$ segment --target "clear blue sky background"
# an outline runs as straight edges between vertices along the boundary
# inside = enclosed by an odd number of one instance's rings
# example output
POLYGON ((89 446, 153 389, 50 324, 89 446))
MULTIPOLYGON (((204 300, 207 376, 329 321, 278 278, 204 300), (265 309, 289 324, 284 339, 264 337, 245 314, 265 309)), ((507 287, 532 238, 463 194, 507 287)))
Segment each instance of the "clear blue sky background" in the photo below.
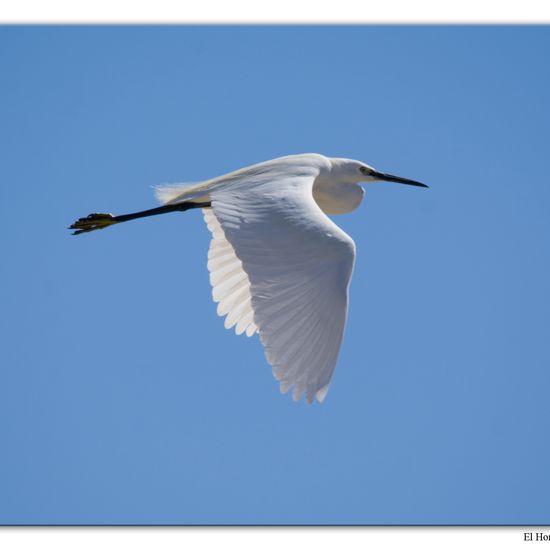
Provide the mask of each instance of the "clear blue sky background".
POLYGON ((550 326, 549 45, 549 27, 255 27, 0 27, 1 244, 0 523, 313 523, 407 524, 550 523, 550 326), (280 394, 257 338, 246 339, 224 329, 211 298, 206 266, 209 234, 198 212, 152 218, 76 238, 65 227, 92 211, 128 212, 153 207, 152 184, 206 179, 255 162, 302 151, 357 158, 385 171, 429 183, 430 191, 385 183, 369 186, 361 209, 335 220, 355 239, 358 251, 347 330, 333 384, 324 404, 309 406, 280 394))

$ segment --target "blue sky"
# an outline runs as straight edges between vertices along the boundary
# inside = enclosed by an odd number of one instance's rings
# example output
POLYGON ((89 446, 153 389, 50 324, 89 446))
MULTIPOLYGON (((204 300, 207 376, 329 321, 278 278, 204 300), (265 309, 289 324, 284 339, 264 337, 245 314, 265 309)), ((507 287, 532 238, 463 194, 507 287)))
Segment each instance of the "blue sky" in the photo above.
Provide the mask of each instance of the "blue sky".
POLYGON ((548 27, 80 27, 0 27, 0 123, 2 200, 0 205, 3 259, 1 280, 0 523, 221 523, 404 524, 549 523, 550 352, 548 347, 550 288, 548 145, 550 136, 548 27), (124 213, 155 206, 151 185, 209 178, 255 162, 302 151, 361 159, 381 170, 426 182, 430 191, 389 184, 370 185, 361 209, 334 220, 355 239, 358 251, 347 330, 331 389, 324 404, 309 406, 280 394, 257 339, 247 339, 225 330, 211 299, 206 264, 209 235, 198 211, 143 220, 75 238, 65 228, 78 217, 97 210, 124 213))

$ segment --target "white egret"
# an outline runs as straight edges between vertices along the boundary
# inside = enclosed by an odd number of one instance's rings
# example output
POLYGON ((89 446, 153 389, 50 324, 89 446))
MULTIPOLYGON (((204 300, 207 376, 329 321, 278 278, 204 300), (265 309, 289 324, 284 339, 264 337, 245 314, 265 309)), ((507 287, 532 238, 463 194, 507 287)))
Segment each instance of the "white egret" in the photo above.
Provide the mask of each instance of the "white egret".
POLYGON ((98 212, 76 221, 70 228, 79 234, 133 219, 170 212, 201 208, 212 237, 208 254, 208 267, 218 314, 225 317, 225 327, 250 336, 258 333, 268 361, 283 393, 293 388, 293 399, 298 401, 303 394, 309 404, 315 399, 322 403, 327 393, 339 352, 348 310, 348 290, 355 259, 355 242, 326 215, 349 213, 359 207, 365 192, 360 183, 387 181, 425 187, 422 183, 380 172, 363 162, 340 158, 328 158, 319 154, 298 154, 279 158, 253 165, 216 178, 193 184, 181 184, 157 187, 156 194, 163 206, 141 212, 118 216, 98 212))

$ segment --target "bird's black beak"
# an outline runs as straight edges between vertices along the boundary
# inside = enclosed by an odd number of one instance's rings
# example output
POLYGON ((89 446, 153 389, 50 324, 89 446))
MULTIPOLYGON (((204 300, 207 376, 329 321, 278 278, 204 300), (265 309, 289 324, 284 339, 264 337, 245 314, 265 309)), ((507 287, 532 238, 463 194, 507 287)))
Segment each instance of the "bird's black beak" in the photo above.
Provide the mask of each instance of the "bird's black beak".
POLYGON ((428 188, 429 186, 419 182, 412 180, 380 172, 376 171, 371 174, 377 179, 390 182, 394 182, 404 184, 415 186, 428 188))

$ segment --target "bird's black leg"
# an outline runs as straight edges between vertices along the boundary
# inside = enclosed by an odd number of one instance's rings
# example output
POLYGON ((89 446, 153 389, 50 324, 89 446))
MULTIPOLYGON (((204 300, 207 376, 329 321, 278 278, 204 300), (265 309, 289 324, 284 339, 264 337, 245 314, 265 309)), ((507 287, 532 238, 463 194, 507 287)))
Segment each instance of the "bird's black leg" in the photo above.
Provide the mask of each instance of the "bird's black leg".
POLYGON ((212 203, 208 202, 195 203, 191 202, 186 202, 170 205, 166 205, 144 211, 116 216, 108 213, 93 213, 74 222, 69 228, 75 230, 72 234, 76 235, 108 227, 115 224, 124 222, 139 218, 163 214, 171 212, 181 212, 192 209, 210 207, 212 203))

